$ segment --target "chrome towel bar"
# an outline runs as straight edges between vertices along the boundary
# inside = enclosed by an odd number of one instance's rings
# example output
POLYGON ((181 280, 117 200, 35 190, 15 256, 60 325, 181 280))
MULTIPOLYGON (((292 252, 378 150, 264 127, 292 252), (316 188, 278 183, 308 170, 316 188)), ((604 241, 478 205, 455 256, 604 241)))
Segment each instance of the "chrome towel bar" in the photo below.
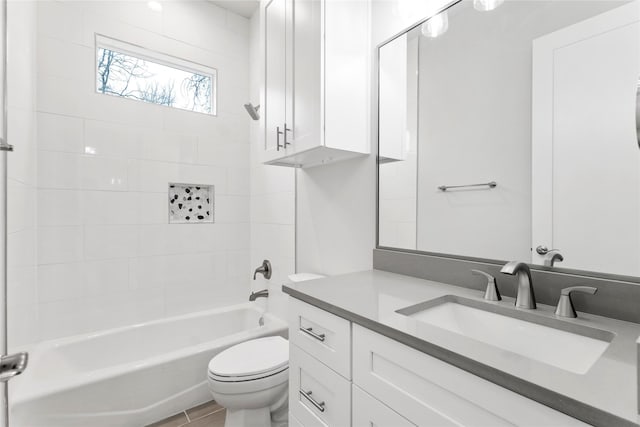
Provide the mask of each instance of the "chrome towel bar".
POLYGON ((495 188, 498 184, 494 181, 492 181, 487 183, 473 184, 462 185, 452 186, 439 186, 438 188, 439 190, 444 192, 450 189, 468 188, 477 187, 481 187, 486 186, 490 188, 495 188))

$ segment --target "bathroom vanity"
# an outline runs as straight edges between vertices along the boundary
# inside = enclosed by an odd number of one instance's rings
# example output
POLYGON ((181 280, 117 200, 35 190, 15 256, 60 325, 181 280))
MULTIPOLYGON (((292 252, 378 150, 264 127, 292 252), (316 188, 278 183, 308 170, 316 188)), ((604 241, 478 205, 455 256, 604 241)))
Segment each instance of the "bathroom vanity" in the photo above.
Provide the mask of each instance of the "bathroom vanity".
POLYGON ((452 425, 528 426, 629 426, 638 425, 636 359, 636 341, 640 333, 640 325, 583 313, 576 320, 555 317, 554 307, 539 304, 536 310, 515 309, 512 297, 496 302, 485 302, 480 291, 376 270, 302 283, 283 287, 291 297, 289 325, 290 347, 290 423, 294 426, 370 426, 452 425), (511 329, 509 322, 524 322, 511 329))

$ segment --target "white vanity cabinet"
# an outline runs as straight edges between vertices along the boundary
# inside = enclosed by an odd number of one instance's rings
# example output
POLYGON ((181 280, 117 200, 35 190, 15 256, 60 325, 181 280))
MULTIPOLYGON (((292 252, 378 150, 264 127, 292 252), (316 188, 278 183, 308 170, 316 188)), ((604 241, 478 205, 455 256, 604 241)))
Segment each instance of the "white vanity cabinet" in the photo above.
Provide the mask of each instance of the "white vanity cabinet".
POLYGON ((414 425, 425 426, 528 426, 532 427, 551 426, 588 426, 582 422, 442 361, 361 326, 353 325, 353 383, 381 401, 414 425))
POLYGON ((588 426, 573 418, 373 331, 292 297, 289 321, 290 353, 289 407, 291 425, 303 427, 317 426, 354 427, 376 426, 381 427, 430 426, 528 426, 532 427, 553 426, 588 426))
POLYGON ((298 300, 291 299, 289 323, 290 357, 289 366, 289 405, 290 417, 303 426, 351 426, 351 322, 298 300))
POLYGON ((369 2, 354 0, 263 0, 262 5, 262 26, 265 38, 264 51, 264 92, 262 101, 264 122, 264 164, 298 167, 315 166, 369 153, 369 122, 368 111, 370 86, 369 41, 369 2))
POLYGON ((392 427, 411 427, 416 426, 405 418, 382 403, 354 384, 352 387, 352 426, 357 427, 385 426, 392 427))

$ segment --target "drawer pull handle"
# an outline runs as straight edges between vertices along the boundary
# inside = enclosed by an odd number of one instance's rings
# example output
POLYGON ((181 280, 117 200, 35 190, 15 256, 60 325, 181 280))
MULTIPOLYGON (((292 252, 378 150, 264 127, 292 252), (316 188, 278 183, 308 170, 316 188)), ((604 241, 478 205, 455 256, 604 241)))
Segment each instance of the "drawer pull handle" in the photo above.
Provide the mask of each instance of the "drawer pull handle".
POLYGON ((300 331, 301 331, 322 342, 326 341, 325 340, 325 334, 319 334, 315 333, 311 327, 307 328, 302 328, 301 326, 300 331))
POLYGON ((312 393, 312 391, 305 392, 305 391, 301 389, 300 394, 304 397, 317 409, 321 412, 325 412, 325 403, 324 401, 320 402, 318 402, 313 398, 311 397, 312 393))

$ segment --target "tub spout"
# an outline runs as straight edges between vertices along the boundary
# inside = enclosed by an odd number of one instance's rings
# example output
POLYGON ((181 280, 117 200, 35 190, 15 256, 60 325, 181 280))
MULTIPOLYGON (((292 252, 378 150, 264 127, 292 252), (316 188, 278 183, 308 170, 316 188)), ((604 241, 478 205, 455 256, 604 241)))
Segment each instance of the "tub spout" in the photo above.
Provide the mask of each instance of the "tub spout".
POLYGON ((254 301, 258 298, 264 297, 262 298, 267 298, 269 294, 267 289, 264 289, 256 292, 252 292, 249 298, 249 301, 254 301))
POLYGON ((23 352, 10 355, 5 355, 0 357, 0 382, 5 382, 17 375, 19 375, 26 369, 28 362, 28 353, 23 352))

